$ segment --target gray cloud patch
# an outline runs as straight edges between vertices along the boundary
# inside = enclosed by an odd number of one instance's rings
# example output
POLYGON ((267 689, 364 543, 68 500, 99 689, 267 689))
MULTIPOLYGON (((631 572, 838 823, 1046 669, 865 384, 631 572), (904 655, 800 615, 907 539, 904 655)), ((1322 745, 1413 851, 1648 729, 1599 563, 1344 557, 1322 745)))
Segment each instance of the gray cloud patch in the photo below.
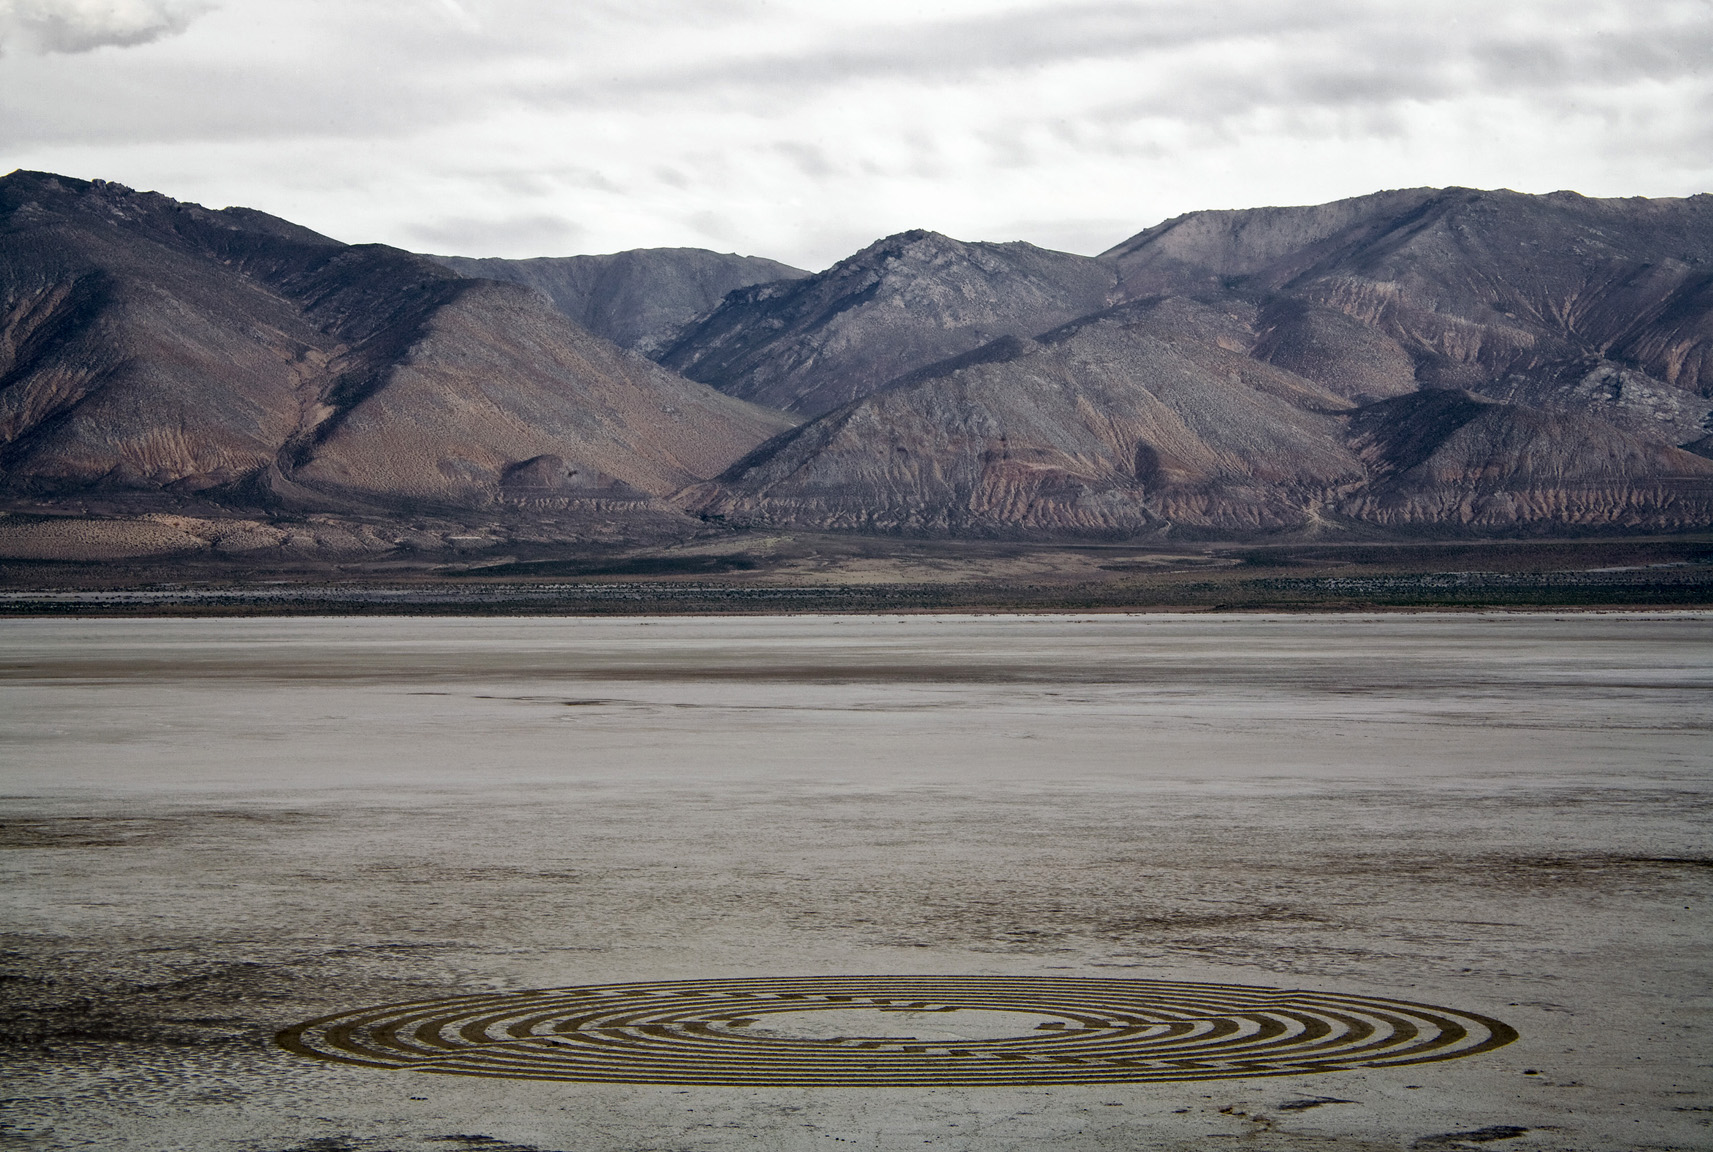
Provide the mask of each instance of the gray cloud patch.
POLYGON ((471 255, 525 255, 679 244, 735 246, 816 267, 884 233, 917 226, 997 240, 1017 235, 1092 252, 1157 219, 1195 208, 1323 201, 1387 186, 1451 184, 1660 196, 1702 191, 1713 178, 1713 0, 1019 0, 882 0, 859 6, 800 0, 246 0, 149 49, 114 51, 180 32, 209 0, 0 0, 0 37, 16 49, 0 68, 0 149, 18 163, 268 208, 284 203, 326 232, 471 255))
POLYGON ((1473 54, 1481 66, 1482 81, 1499 88, 1556 88, 1573 79, 1587 83, 1626 84, 1642 80, 1662 82, 1690 76, 1713 77, 1713 10, 1708 11, 1709 20, 1696 24, 1657 26, 1626 30, 1607 30, 1556 41, 1548 37, 1499 39, 1477 45, 1473 54))
POLYGON ((1168 0, 1164 3, 1062 4, 910 27, 873 29, 788 52, 735 53, 701 64, 541 85, 515 93, 521 102, 598 108, 721 96, 754 107, 866 83, 896 81, 944 86, 982 74, 1028 72, 1084 62, 1134 62, 1138 92, 1133 101, 1092 111, 1110 116, 1118 107, 1192 123, 1212 124, 1259 109, 1372 108, 1378 104, 1468 97, 1478 93, 1551 92, 1707 75, 1713 47, 1713 6, 1637 0, 1627 7, 1623 28, 1585 19, 1599 4, 1520 3, 1512 23, 1486 20, 1478 2, 1433 6, 1327 0, 1238 0, 1216 5, 1168 0))
POLYGON ((180 33, 213 5, 181 0, 0 0, 0 52, 17 43, 41 53, 81 53, 104 47, 130 47, 180 33))
POLYGON ((770 96, 781 89, 819 89, 868 80, 951 81, 979 73, 1024 70, 1077 61, 1150 56, 1221 41, 1306 33, 1338 27, 1350 17, 1335 4, 1257 3, 1239 0, 1212 12, 1196 4, 1059 4, 985 17, 844 34, 837 46, 782 53, 765 51, 736 55, 697 67, 674 66, 669 72, 644 72, 603 81, 540 90, 544 96, 572 101, 621 101, 655 93, 667 97, 712 89, 757 90, 770 96))

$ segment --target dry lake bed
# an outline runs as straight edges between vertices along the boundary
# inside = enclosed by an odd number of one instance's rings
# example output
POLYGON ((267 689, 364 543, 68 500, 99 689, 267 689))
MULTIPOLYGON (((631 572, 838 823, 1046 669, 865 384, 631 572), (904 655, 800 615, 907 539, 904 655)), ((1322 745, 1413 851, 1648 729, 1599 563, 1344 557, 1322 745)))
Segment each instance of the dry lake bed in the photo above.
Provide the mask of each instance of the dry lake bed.
POLYGON ((17 1148, 228 1152, 616 1152, 715 1149, 1713 1149, 1713 613, 1595 615, 750 617, 738 618, 8 620, 0 625, 4 1070, 0 1144, 17 1148), (282 1048, 276 1034, 313 1019, 413 1001, 448 1001, 313 1027, 282 1048), (1272 1043, 1273 1058, 1235 1065, 1209 1036, 1272 1043), (1202 1049, 1176 1062, 1150 1058, 1168 1033, 1202 1049), (514 992, 645 984, 599 996, 514 992), (1451 1059, 1387 1063, 1431 1044, 1451 1059), (406 1054, 350 1063, 355 1050, 406 1054))

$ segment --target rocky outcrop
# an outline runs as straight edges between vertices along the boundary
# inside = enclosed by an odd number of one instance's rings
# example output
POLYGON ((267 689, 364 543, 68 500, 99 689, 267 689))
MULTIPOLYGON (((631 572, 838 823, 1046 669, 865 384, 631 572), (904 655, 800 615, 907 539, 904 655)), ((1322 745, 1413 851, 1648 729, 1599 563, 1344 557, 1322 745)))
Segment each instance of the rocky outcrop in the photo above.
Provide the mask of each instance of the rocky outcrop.
POLYGON ((1643 439, 1684 447, 1706 437, 1713 426, 1713 399, 1669 385, 1630 366, 1608 359, 1590 357, 1542 367, 1533 373, 1512 375, 1482 387, 1484 395, 1551 411, 1595 416, 1643 439))
POLYGON ((688 248, 636 249, 612 254, 517 260, 436 256, 431 258, 463 276, 520 284, 543 293, 559 311, 590 331, 625 347, 653 357, 675 341, 683 327, 712 311, 731 291, 756 284, 804 278, 810 273, 769 259, 688 248))
POLYGON ((756 286, 733 293, 711 316, 691 328, 659 357, 663 364, 729 394, 805 416, 818 415, 865 395, 908 372, 1009 335, 1031 336, 1107 306, 1116 281, 1112 267, 1096 260, 1021 244, 964 243, 933 232, 913 231, 886 238, 817 275, 800 280, 756 286))
POLYGON ((207 209, 116 186, 19 172, 0 180, 0 490, 43 497, 106 490, 221 493, 238 503, 277 500, 380 508, 481 506, 501 501, 508 466, 551 452, 586 474, 607 474, 630 489, 658 498, 717 470, 790 421, 689 381, 582 329, 527 288, 464 278, 425 258, 381 246, 348 246, 256 212, 207 209))
POLYGON ((1339 504, 1343 515, 1392 528, 1440 527, 1569 530, 1601 528, 1691 529, 1713 523, 1713 461, 1632 433, 1586 413, 1546 412, 1458 391, 1429 391, 1369 405, 1351 417, 1351 441, 1372 472, 1369 483, 1339 504))

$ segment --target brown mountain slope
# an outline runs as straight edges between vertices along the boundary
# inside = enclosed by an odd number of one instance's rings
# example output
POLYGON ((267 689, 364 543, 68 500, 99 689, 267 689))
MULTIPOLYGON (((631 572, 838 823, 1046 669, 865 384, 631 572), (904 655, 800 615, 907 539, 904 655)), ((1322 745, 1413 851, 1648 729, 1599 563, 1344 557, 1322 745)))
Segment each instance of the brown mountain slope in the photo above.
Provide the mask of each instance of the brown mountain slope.
POLYGON ((1303 523, 1310 509, 1364 478, 1364 465, 1343 443, 1342 414, 1350 402, 1300 377, 1218 345, 1219 332, 1242 332, 1242 318, 1174 299, 1131 304, 1030 341, 1012 337, 886 389, 779 437, 691 495, 696 511, 737 522, 920 533, 1128 536, 1167 528, 1237 533, 1303 523))
POLYGON ((590 492, 661 495, 710 473, 789 421, 680 378, 581 329, 527 289, 464 279, 424 258, 379 246, 347 246, 256 212, 208 210, 120 187, 19 172, 0 180, 0 490, 46 496, 101 490, 222 492, 239 502, 282 492, 304 500, 359 498, 379 505, 482 505, 504 498, 509 473, 539 457, 524 489, 541 498, 576 499, 590 492))
POLYGON ((713 310, 732 290, 766 282, 800 279, 811 273, 768 259, 687 248, 636 249, 612 254, 517 260, 436 256, 431 258, 464 276, 521 284, 543 292, 561 312, 596 334, 646 355, 657 355, 673 342, 684 326, 713 310))
POLYGON ((617 498, 663 495, 721 470, 740 451, 791 422, 676 375, 598 338, 567 328, 563 319, 521 286, 461 281, 459 294, 423 320, 403 354, 389 365, 384 384, 350 410, 294 471, 295 482, 383 502, 484 504, 502 492, 534 499, 617 498))
POLYGON ((761 285, 733 293, 715 312, 660 355, 661 363, 727 393, 807 416, 818 415, 867 394, 904 373, 981 346, 1003 335, 1031 336, 1107 306, 1115 278, 1108 264, 1027 244, 964 243, 932 232, 914 231, 886 238, 819 274, 796 281, 761 285))

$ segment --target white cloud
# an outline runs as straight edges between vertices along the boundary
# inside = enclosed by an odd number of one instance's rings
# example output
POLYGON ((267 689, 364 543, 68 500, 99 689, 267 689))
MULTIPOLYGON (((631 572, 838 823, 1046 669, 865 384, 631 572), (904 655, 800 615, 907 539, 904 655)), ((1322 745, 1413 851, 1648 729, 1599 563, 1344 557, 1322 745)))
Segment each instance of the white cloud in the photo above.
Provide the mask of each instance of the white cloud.
POLYGON ((183 0, 0 0, 0 48, 20 43, 28 49, 44 53, 81 53, 104 47, 127 47, 149 43, 163 37, 183 32, 196 17, 207 10, 208 4, 183 0))
POLYGON ((1449 184, 1668 196, 1713 188, 1713 0, 1399 0, 870 0, 859 6, 800 0, 232 0, 175 36, 113 54, 11 56, 0 70, 0 151, 22 165, 108 178, 214 203, 248 203, 342 238, 515 256, 673 244, 734 248, 819 267, 885 232, 923 225, 974 239, 1023 238, 1092 252, 1168 215, 1196 208, 1311 202, 1392 186, 1449 184))

